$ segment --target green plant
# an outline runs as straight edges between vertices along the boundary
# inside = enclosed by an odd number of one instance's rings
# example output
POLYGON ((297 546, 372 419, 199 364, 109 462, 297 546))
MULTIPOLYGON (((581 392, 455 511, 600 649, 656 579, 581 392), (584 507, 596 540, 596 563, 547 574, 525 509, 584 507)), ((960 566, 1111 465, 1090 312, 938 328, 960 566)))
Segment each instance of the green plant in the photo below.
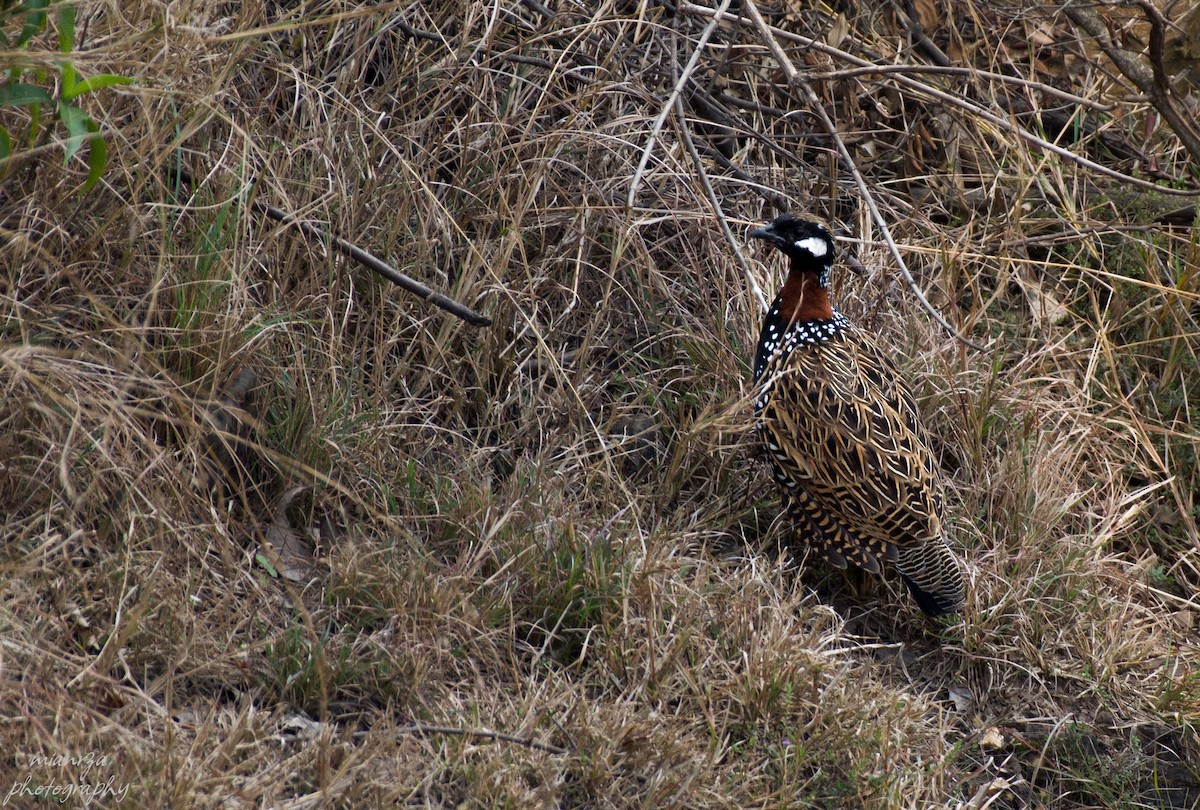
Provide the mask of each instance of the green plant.
MULTIPOLYGON (((58 73, 58 93, 52 94, 38 84, 46 80, 46 70, 34 66, 14 64, 6 68, 7 79, 0 86, 0 107, 24 107, 29 109, 29 120, 24 132, 15 139, 6 126, 0 125, 0 179, 8 176, 15 145, 23 143, 32 150, 45 144, 54 128, 55 121, 61 122, 66 131, 64 163, 69 163, 85 143, 89 143, 88 154, 89 173, 80 191, 87 192, 99 181, 107 161, 107 146, 94 119, 75 102, 87 93, 108 87, 133 83, 133 78, 104 73, 82 78, 69 58, 61 58, 56 61, 58 73), (23 81, 29 76, 37 83, 23 81)), ((45 28, 48 15, 49 0, 30 0, 8 11, 11 16, 23 18, 20 32, 12 43, 4 31, 0 29, 0 45, 17 50, 27 49, 34 36, 45 28)), ((56 11, 59 52, 65 57, 72 53, 75 45, 75 7, 61 4, 56 11)))

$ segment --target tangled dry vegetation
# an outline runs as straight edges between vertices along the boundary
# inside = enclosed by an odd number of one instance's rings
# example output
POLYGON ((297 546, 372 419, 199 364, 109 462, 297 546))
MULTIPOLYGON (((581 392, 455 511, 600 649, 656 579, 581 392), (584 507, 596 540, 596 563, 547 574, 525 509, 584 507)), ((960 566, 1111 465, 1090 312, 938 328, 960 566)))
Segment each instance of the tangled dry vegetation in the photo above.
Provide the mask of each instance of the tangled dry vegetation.
MULTIPOLYGON (((1200 807, 1200 548, 1197 531, 1198 293, 1197 158, 1160 104, 1195 120, 1196 19, 1181 2, 1166 7, 1165 48, 1139 5, 1088 9, 936 0, 762 7, 657 3, 237 3, 86 0, 78 6, 74 67, 134 78, 81 99, 109 150, 102 181, 85 195, 86 148, 63 165, 60 130, 32 145, 16 137, 0 185, 0 516, 4 541, 0 609, 0 790, 22 807, 56 784, 109 785, 102 807, 1200 807), (745 230, 784 207, 825 217, 845 239, 836 292, 847 311, 889 342, 920 398, 949 487, 952 540, 968 566, 972 594, 961 618, 927 622, 894 581, 847 577, 805 557, 775 515, 777 499, 750 439, 747 378, 761 302, 781 279, 776 258, 743 244, 745 230), (260 212, 264 202, 348 239, 492 318, 482 330, 434 309, 260 212), (977 352, 943 332, 907 287, 852 173, 858 171, 918 288, 977 352), (1152 76, 1148 90, 1114 60, 1123 57, 1152 76)), ((5 59, 48 87, 57 57, 55 20, 5 59)), ((0 106, 6 132, 30 132, 30 107, 0 106)), ((26 16, 8 4, 2 21, 10 41, 26 16)))

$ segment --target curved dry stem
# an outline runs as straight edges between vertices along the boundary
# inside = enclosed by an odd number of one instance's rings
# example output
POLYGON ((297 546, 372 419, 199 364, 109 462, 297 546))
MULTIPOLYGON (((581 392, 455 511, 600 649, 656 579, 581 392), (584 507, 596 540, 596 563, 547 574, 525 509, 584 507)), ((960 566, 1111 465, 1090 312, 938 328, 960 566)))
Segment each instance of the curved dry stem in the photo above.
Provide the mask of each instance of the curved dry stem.
POLYGON ((929 302, 915 281, 899 251, 887 222, 878 208, 870 189, 849 152, 836 127, 810 85, 802 79, 799 72, 778 43, 772 30, 763 19, 753 0, 744 0, 743 6, 792 84, 804 94, 812 111, 816 114, 835 145, 842 162, 850 170, 860 194, 894 258, 907 286, 925 310, 950 336, 967 346, 981 352, 988 351, 985 347, 968 339, 946 321, 944 317, 929 302))

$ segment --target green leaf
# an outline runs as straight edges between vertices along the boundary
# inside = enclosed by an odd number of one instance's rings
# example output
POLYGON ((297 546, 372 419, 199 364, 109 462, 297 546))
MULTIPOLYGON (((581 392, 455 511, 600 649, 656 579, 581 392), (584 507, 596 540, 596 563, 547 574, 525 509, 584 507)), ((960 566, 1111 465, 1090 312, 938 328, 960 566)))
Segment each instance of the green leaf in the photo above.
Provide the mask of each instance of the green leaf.
POLYGON ((75 7, 69 4, 61 6, 58 11, 58 36, 60 51, 67 54, 72 51, 75 39, 75 7))
POLYGON ((68 133, 69 137, 66 142, 66 152, 64 163, 68 162, 79 150, 92 131, 88 124, 92 123, 89 116, 82 110, 69 104, 61 103, 59 107, 59 114, 68 133))
POLYGON ((28 11, 23 29, 17 40, 17 47, 23 47, 45 26, 46 14, 44 10, 48 6, 49 0, 27 0, 25 6, 28 11))
POLYGON ((60 95, 66 99, 74 98, 74 89, 77 83, 77 74, 73 66, 70 62, 60 62, 61 86, 61 90, 60 95))
MULTIPOLYGON (((92 138, 91 143, 88 147, 88 179, 83 181, 83 187, 78 189, 80 194, 86 194, 94 188, 104 172, 104 167, 108 162, 108 147, 103 138, 92 138)), ((101 128, 97 126, 95 121, 88 119, 89 129, 94 134, 99 133, 101 128)))
POLYGON ((0 105, 21 106, 51 102, 53 98, 44 90, 36 86, 22 83, 7 83, 0 86, 0 105))
POLYGON ((0 160, 4 160, 11 154, 12 148, 11 138, 6 128, 0 126, 0 160))
MULTIPOLYGON (((101 177, 107 161, 107 147, 103 138, 93 137, 89 147, 88 163, 90 168, 88 176, 79 193, 87 193, 97 184, 101 177)), ((93 133, 99 133, 99 126, 89 119, 89 130, 93 133)))
POLYGON ((64 99, 71 100, 85 93, 98 89, 111 86, 132 84, 134 80, 128 77, 111 74, 99 74, 75 83, 69 92, 64 88, 62 95, 64 99))
POLYGON ((268 559, 265 554, 260 552, 255 555, 256 561, 263 567, 272 578, 278 578, 279 576, 278 572, 268 559))

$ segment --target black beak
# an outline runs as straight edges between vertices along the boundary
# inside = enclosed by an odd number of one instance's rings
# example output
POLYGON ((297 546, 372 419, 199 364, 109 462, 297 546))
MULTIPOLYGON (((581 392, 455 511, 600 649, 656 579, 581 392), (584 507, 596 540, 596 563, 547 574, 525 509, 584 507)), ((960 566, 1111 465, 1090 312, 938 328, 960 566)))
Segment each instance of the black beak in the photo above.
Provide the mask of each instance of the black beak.
POLYGON ((748 232, 748 238, 756 238, 770 240, 776 235, 769 224, 768 226, 757 227, 748 232))

